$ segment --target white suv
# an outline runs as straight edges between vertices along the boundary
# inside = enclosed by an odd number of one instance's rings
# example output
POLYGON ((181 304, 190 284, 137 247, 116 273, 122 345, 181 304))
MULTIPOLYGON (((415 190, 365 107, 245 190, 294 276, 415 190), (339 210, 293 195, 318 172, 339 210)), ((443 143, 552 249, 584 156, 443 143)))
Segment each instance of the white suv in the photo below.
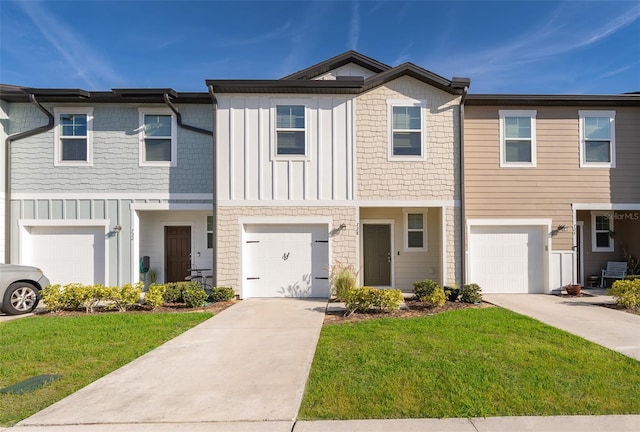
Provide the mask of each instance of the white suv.
POLYGON ((37 305, 40 299, 40 291, 50 284, 49 279, 45 276, 41 270, 35 267, 9 264, 0 264, 0 311, 12 315, 22 314, 32 312, 37 305))

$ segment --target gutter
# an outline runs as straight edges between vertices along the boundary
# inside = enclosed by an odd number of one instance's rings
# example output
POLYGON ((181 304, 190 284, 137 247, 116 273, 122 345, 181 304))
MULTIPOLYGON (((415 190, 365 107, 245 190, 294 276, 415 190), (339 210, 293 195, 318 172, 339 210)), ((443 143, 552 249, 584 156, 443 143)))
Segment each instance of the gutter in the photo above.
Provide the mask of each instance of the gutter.
POLYGON ((465 161, 464 152, 464 106, 467 96, 469 87, 468 85, 464 87, 459 107, 459 122, 460 150, 459 154, 460 160, 460 213, 461 235, 460 258, 463 285, 467 282, 466 259, 466 248, 465 244, 466 240, 466 228, 465 205, 465 178, 464 174, 465 170, 464 161, 465 161))
POLYGON ((213 136, 213 131, 211 131, 193 126, 182 123, 182 117, 180 113, 171 101, 168 93, 164 93, 163 97, 165 102, 169 108, 173 111, 176 116, 178 126, 184 129, 192 131, 198 133, 210 136, 213 136))
POLYGON ((11 250, 10 246, 11 242, 11 144, 15 141, 45 132, 54 128, 54 116, 38 102, 33 93, 27 93, 30 101, 33 104, 48 117, 48 124, 29 130, 9 135, 5 140, 5 147, 6 151, 5 162, 5 263, 11 263, 11 250))
POLYGON ((212 146, 212 197, 213 205, 212 228, 213 228, 212 235, 212 285, 214 289, 217 285, 217 220, 217 155, 217 136, 215 132, 218 128, 216 123, 218 102, 214 91, 213 84, 208 84, 208 89, 212 102, 213 121, 212 146))

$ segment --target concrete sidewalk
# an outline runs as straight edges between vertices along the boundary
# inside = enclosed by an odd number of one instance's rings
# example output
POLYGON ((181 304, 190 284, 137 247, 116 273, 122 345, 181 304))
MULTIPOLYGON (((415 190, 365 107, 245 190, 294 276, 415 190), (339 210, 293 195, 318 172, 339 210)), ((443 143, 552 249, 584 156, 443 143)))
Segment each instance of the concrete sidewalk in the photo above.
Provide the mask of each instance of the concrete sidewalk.
POLYGON ((607 308, 599 305, 612 302, 610 297, 605 296, 583 297, 565 297, 543 294, 483 294, 483 300, 496 305, 533 318, 547 324, 566 331, 640 361, 640 316, 607 308))
POLYGON ((298 411, 324 317, 327 300, 275 299, 264 300, 250 299, 239 303, 163 345, 16 425, 13 430, 32 431, 104 431, 133 430, 282 431, 290 431, 298 411))

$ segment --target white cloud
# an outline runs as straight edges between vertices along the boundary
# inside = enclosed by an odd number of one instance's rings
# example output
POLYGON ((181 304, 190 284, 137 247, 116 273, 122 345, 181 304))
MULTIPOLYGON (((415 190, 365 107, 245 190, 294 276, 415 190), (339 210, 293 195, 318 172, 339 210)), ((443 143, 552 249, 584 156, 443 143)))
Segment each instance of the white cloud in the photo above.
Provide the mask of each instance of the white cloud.
POLYGON ((117 83, 121 83, 125 81, 120 75, 116 73, 108 61, 99 54, 96 49, 83 42, 82 36, 76 33, 68 26, 56 18, 52 12, 45 9, 45 4, 38 2, 19 2, 20 6, 49 44, 53 46, 59 55, 74 73, 76 77, 84 83, 90 90, 109 88, 117 83))
POLYGON ((349 49, 354 50, 358 50, 358 43, 360 28, 360 19, 359 2, 352 2, 352 11, 350 23, 350 34, 349 49))

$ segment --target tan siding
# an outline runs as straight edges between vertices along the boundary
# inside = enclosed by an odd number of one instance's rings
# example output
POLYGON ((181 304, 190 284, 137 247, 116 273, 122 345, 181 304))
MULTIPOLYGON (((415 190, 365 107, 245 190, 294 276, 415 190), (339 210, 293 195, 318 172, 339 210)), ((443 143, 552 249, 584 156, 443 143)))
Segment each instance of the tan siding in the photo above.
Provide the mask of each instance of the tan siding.
MULTIPOLYGON (((465 200, 466 218, 552 218, 554 227, 559 224, 572 225, 572 203, 640 203, 640 108, 616 107, 616 159, 617 165, 616 169, 579 168, 579 126, 578 107, 537 107, 536 126, 537 140, 537 168, 499 168, 499 129, 498 112, 501 107, 466 106, 465 111, 465 200)), ((570 250, 573 242, 570 230, 560 233, 552 239, 553 250, 570 250)), ((509 109, 533 109, 530 107, 509 107, 509 109)))

